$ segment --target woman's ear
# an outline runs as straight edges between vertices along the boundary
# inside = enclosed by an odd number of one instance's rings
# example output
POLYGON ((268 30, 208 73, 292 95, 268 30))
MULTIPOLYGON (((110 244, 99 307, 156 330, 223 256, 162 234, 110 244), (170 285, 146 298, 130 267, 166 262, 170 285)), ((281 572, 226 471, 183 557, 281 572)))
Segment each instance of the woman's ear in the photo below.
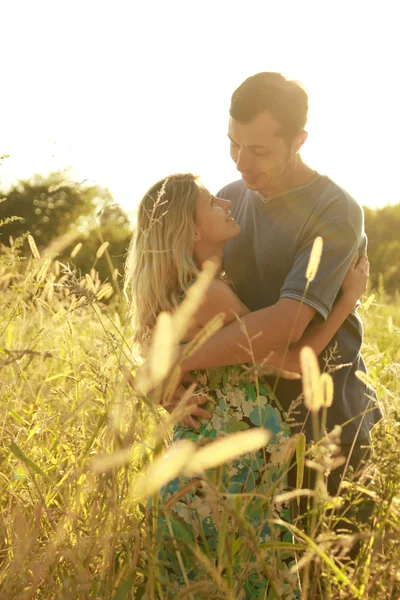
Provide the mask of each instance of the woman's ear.
POLYGON ((201 240, 201 236, 198 230, 196 229, 194 229, 194 242, 197 242, 201 240))

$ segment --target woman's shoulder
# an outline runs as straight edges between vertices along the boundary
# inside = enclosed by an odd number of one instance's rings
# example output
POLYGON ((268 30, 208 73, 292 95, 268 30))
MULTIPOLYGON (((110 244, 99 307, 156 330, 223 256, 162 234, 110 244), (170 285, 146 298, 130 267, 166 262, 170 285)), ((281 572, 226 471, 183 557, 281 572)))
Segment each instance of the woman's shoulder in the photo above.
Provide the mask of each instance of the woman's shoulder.
POLYGON ((227 296, 235 293, 233 291, 227 282, 221 278, 218 277, 213 279, 210 284, 207 290, 207 294, 209 297, 216 296, 227 296))
POLYGON ((214 317, 218 314, 224 313, 224 324, 227 324, 234 320, 237 316, 241 317, 249 312, 247 308, 226 282, 219 278, 215 278, 211 282, 200 305, 195 317, 197 324, 204 326, 214 317))

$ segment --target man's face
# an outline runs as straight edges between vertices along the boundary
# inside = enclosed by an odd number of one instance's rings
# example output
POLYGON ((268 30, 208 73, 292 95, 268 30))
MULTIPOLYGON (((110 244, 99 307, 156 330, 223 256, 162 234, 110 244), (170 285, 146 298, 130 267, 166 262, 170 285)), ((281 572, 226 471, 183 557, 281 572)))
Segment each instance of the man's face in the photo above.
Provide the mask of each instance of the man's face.
POLYGON ((263 112, 247 123, 237 121, 231 117, 229 121, 229 127, 228 136, 230 140, 230 154, 236 165, 237 169, 241 174, 247 188, 259 191, 273 191, 274 187, 280 184, 291 161, 292 155, 292 149, 296 145, 289 146, 283 137, 279 135, 280 125, 268 112, 263 112))

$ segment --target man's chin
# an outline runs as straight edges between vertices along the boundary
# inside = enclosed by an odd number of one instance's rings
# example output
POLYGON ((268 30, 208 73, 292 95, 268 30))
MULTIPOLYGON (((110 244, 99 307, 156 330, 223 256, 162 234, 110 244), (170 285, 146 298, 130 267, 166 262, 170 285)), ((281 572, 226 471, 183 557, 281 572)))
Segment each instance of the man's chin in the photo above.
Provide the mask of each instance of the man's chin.
POLYGON ((252 190, 256 190, 258 189, 257 182, 258 184, 258 179, 256 178, 250 178, 242 177, 244 183, 247 188, 252 190))

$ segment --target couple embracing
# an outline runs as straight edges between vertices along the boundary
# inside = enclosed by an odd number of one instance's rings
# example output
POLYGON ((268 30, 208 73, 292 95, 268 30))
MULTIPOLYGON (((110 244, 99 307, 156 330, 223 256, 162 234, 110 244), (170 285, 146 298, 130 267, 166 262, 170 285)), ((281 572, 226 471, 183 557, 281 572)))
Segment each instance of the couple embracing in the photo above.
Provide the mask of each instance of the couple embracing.
MULTIPOLYGON (((323 371, 325 352, 329 347, 335 397, 327 413, 326 430, 342 425, 340 449, 357 472, 370 445, 370 430, 381 416, 371 393, 355 375, 356 370, 366 371, 360 351, 362 342, 362 324, 355 310, 358 299, 365 292, 368 270, 362 208, 342 188, 304 164, 299 153, 307 137, 306 129, 308 97, 301 85, 278 74, 265 72, 247 78, 232 95, 229 124, 230 153, 242 178, 213 195, 194 174, 171 175, 154 185, 140 202, 137 225, 127 260, 126 283, 131 289, 135 315, 136 342, 144 344, 160 312, 175 310, 207 260, 217 260, 223 277, 214 278, 184 340, 188 341, 217 314, 224 313, 224 326, 183 364, 196 379, 207 400, 207 405, 194 405, 192 416, 176 427, 174 439, 185 438, 199 441, 262 425, 272 433, 267 448, 234 461, 200 481, 187 479, 179 483, 186 493, 178 495, 178 483, 173 481, 163 492, 165 502, 177 497, 166 514, 165 541, 173 535, 175 544, 160 545, 160 575, 167 597, 177 597, 185 585, 198 583, 201 596, 220 597, 213 592, 214 578, 206 575, 224 558, 223 578, 241 580, 239 598, 298 598, 299 590, 293 564, 289 530, 281 523, 292 522, 287 504, 276 501, 277 494, 294 486, 285 446, 293 432, 304 431, 309 442, 314 438, 305 406, 297 401, 301 393, 301 382, 281 378, 271 394, 271 380, 253 382, 244 377, 249 361, 245 331, 251 340, 255 362, 260 362, 269 356, 267 364, 299 373, 299 352, 306 345, 314 349, 323 371), (319 236, 324 240, 318 273, 306 289, 306 271, 314 239, 319 236), (238 512, 231 509, 238 498, 243 504, 238 512), (233 541, 224 550, 223 534, 233 541), (295 403, 295 419, 287 419, 295 403), (183 546, 177 551, 176 540, 181 538, 183 546)), ((328 492, 336 495, 342 472, 337 468, 327 480, 328 492)))

